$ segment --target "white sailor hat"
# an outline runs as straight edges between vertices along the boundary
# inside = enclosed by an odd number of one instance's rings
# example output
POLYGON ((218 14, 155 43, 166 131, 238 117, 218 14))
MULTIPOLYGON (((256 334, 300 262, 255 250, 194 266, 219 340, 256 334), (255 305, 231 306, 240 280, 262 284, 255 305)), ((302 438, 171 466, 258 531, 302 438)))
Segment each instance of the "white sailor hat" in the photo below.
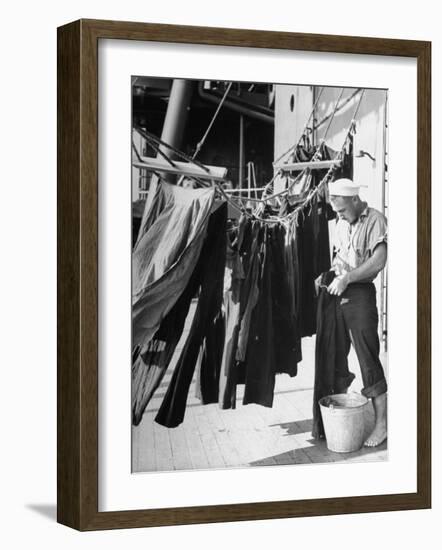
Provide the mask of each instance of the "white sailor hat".
POLYGON ((359 194, 360 186, 356 185, 353 181, 347 178, 343 178, 333 181, 329 182, 329 194, 332 196, 354 196, 359 194))

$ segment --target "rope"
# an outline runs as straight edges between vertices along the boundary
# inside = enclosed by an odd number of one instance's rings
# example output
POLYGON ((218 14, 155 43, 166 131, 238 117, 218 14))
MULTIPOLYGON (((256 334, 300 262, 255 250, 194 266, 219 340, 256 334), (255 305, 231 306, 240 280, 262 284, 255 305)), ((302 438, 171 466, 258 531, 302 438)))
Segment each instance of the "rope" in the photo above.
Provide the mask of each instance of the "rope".
MULTIPOLYGON (((311 205, 313 199, 323 188, 337 168, 336 166, 332 166, 317 186, 312 190, 310 192, 303 203, 297 207, 283 218, 281 218, 281 222, 286 220, 291 221, 294 219, 297 224, 297 218, 301 210, 303 210, 307 205, 311 205)), ((362 88, 360 97, 347 132, 341 149, 337 156, 342 161, 347 142, 351 134, 354 134, 355 130, 356 116, 359 110, 365 92, 362 88)))
POLYGON ((321 140, 321 142, 325 142, 327 135, 334 118, 340 100, 343 94, 344 90, 344 88, 342 88, 339 96, 335 104, 335 106, 330 118, 328 125, 323 136, 321 140))
MULTIPOLYGON (((146 137, 146 139, 154 151, 161 154, 171 165, 177 169, 179 168, 165 153, 161 151, 157 145, 150 142, 149 138, 146 137)), ((208 187, 208 183, 198 178, 191 175, 182 175, 194 182, 195 182, 204 187, 208 187)), ((143 161, 137 149, 133 140, 132 141, 132 146, 138 159, 140 163, 148 165, 143 161)), ((145 168, 153 172, 157 176, 159 180, 163 179, 160 174, 160 173, 150 168, 145 168)))
MULTIPOLYGON (((299 145, 306 134, 310 121, 314 115, 315 111, 323 92, 324 88, 325 87, 321 87, 319 94, 315 101, 309 116, 305 124, 298 140, 298 141, 276 159, 273 164, 276 164, 283 158, 288 154, 296 149, 299 145)), ((281 172, 277 171, 272 179, 268 182, 266 191, 264 190, 262 198, 263 200, 267 200, 267 193, 276 178, 281 172)))
MULTIPOLYGON (((165 159, 167 163, 171 165, 172 167, 177 168, 176 164, 171 160, 167 154, 163 151, 157 145, 151 138, 146 135, 143 135, 143 134, 140 128, 136 128, 136 129, 148 143, 153 150, 158 154, 165 159)), ((142 159, 141 162, 143 162, 142 159)))
MULTIPOLYGON (((278 163, 284 157, 297 148, 302 140, 306 134, 310 121, 312 118, 324 89, 322 86, 313 106, 309 116, 304 126, 300 136, 298 140, 295 144, 291 146, 274 161, 274 164, 278 163)), ((267 184, 262 196, 263 201, 267 200, 267 194, 271 186, 278 175, 280 175, 281 171, 277 171, 271 180, 267 184)))
MULTIPOLYGON (((249 213, 242 202, 241 197, 234 197, 241 202, 241 206, 234 202, 218 181, 212 180, 212 185, 215 186, 220 195, 225 199, 227 203, 247 217, 266 223, 281 223, 290 224, 294 219, 296 224, 298 216, 307 206, 311 205, 313 199, 319 192, 337 168, 334 164, 327 172, 321 181, 315 188, 311 190, 303 203, 295 208, 294 210, 285 216, 271 216, 267 218, 260 217, 260 212, 249 213)), ((207 172, 210 171, 203 165, 169 144, 164 142, 152 134, 137 127, 135 128, 142 136, 150 139, 172 150, 179 156, 203 169, 207 172)), ((341 161, 343 157, 348 138, 355 130, 355 119, 360 107, 365 90, 363 88, 361 94, 348 130, 344 139, 342 147, 336 158, 341 161)), ((288 188, 270 197, 263 197, 260 199, 254 199, 261 203, 287 193, 300 177, 302 177, 309 168, 305 168, 288 188)), ((188 178, 202 185, 206 186, 205 182, 194 176, 188 178)), ((266 186, 267 188, 274 180, 280 171, 278 171, 266 186)), ((320 146, 318 146, 313 158, 319 154, 320 146)), ((324 136, 328 133, 330 127, 329 123, 324 136)), ((342 94, 342 90, 338 100, 339 101, 342 94)), ((321 144, 325 141, 323 137, 321 144)), ((336 111, 336 103, 334 111, 336 111)))
POLYGON ((203 164, 193 159, 175 147, 165 142, 153 134, 143 129, 138 126, 135 126, 136 131, 143 137, 146 139, 150 139, 155 142, 155 143, 167 148, 174 152, 178 157, 182 158, 188 162, 192 162, 193 163, 207 173, 210 174, 210 170, 203 164))
MULTIPOLYGON (((197 143, 195 151, 192 156, 193 161, 199 153, 206 140, 211 129, 225 101, 229 93, 232 86, 233 82, 229 82, 224 94, 218 105, 216 110, 204 134, 199 142, 197 143)), ((181 185, 184 178, 182 175, 176 185, 181 185)))
MULTIPOLYGON (((360 91, 359 87, 354 93, 350 95, 346 98, 344 100, 338 107, 336 111, 337 112, 338 112, 343 109, 343 107, 349 103, 360 91)), ((321 119, 321 121, 316 124, 315 127, 316 130, 324 124, 333 115, 329 114, 328 115, 321 119)))
MULTIPOLYGON (((209 173, 209 169, 195 160, 196 156, 208 134, 219 111, 231 88, 232 83, 230 83, 225 93, 206 132, 201 141, 201 146, 197 149, 192 157, 187 156, 181 151, 145 130, 137 126, 134 128, 150 143, 154 142, 163 146, 171 150, 178 156, 198 166, 205 171, 209 173)), ((323 91, 322 87, 311 112, 307 120, 302 133, 297 143, 289 148, 288 150, 278 157, 277 162, 291 151, 298 146, 306 132, 309 124, 323 91)), ((269 197, 266 196, 266 189, 261 199, 255 199, 252 201, 262 203, 273 199, 287 192, 297 182, 296 178, 290 187, 282 192, 273 195, 269 197)), ((271 186, 276 178, 281 172, 277 171, 272 178, 266 185, 267 190, 271 186)), ((170 164, 172 162, 159 147, 157 150, 170 164)), ((203 185, 205 184, 202 181, 196 178, 188 178, 203 185)), ((258 212, 252 215, 256 217, 258 212)), ((217 185, 218 189, 221 186, 217 185)), ((303 171, 300 176, 304 173, 303 171)))
MULTIPOLYGON (((203 165, 169 144, 168 144, 147 131, 145 131, 138 127, 135 127, 142 137, 149 141, 153 141, 162 145, 172 150, 178 156, 198 166, 208 172, 210 171, 203 165)), ((250 215, 243 204, 240 206, 230 199, 221 185, 218 181, 212 180, 212 184, 217 188, 217 190, 231 206, 243 214, 254 218, 264 222, 267 221, 263 218, 260 218, 250 215)), ((199 178, 194 176, 186 176, 191 180, 207 188, 207 184, 199 178)))
POLYGON ((213 116, 205 133, 201 139, 197 144, 196 149, 191 159, 195 159, 203 145, 218 115, 218 114, 222 107, 229 93, 233 83, 231 81, 227 87, 225 92, 222 98, 219 103, 217 108, 213 116))
MULTIPOLYGON (((328 125, 322 138, 311 160, 312 163, 317 159, 320 154, 322 145, 325 141, 329 130, 337 109, 339 103, 344 91, 344 88, 341 88, 341 90, 332 112, 330 116, 330 120, 328 125)), ((312 111, 308 120, 310 119, 315 109, 322 94, 323 88, 321 88, 321 91, 313 107, 312 111)), ((267 197, 267 190, 262 194, 266 196, 263 197, 264 200, 270 200, 276 196, 283 194, 283 192, 281 192, 271 197, 267 197)), ((297 181, 298 177, 292 183, 284 192, 290 190, 297 181)), ((305 133, 305 129, 295 147, 296 148, 299 144, 305 133)), ((301 172, 300 177, 306 173, 307 168, 301 172)), ((256 210, 261 211, 263 207, 258 206, 256 210)), ((278 174, 277 172, 271 182, 272 183, 278 174)), ((307 129, 308 121, 304 128, 307 129)), ((276 162, 277 162, 281 159, 279 158, 276 162)), ((331 170, 329 168, 329 173, 331 170)))
POLYGON ((297 148, 306 133, 308 128, 309 128, 309 124, 312 117, 313 116, 320 98, 323 92, 324 88, 325 87, 321 87, 320 91, 309 116, 304 126, 299 139, 295 144, 289 147, 289 149, 279 156, 274 162, 274 164, 278 163, 281 159, 289 153, 297 148))

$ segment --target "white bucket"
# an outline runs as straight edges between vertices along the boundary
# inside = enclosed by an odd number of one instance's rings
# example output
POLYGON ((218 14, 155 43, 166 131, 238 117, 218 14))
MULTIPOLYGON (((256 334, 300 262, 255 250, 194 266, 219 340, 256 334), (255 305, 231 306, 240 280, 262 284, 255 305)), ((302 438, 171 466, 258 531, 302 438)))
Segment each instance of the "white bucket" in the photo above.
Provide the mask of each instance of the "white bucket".
POLYGON ((322 416, 327 444, 328 449, 334 452, 345 453, 356 451, 362 447, 364 440, 365 431, 364 412, 365 408, 368 403, 368 399, 357 393, 350 393, 348 394, 337 394, 324 397, 319 400, 319 403, 322 416))

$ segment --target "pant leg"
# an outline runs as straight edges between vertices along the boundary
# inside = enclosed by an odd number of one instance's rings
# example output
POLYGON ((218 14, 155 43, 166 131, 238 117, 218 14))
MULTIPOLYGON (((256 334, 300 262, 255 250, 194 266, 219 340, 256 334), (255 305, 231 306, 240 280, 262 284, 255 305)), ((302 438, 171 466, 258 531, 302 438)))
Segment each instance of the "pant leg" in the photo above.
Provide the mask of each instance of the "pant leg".
POLYGON ((373 283, 351 284, 341 296, 340 307, 359 361, 364 386, 361 393, 367 397, 372 398, 387 392, 387 384, 383 368, 379 358, 380 347, 378 333, 378 315, 376 303, 376 292, 373 283))
POLYGON ((239 299, 235 297, 233 292, 229 290, 225 294, 224 298, 225 312, 225 337, 223 353, 221 363, 219 383, 219 404, 220 408, 225 409, 236 408, 237 371, 235 357, 237 347, 239 330, 239 314, 240 306, 239 299))
MULTIPOLYGON (((201 278, 201 288, 198 303, 186 343, 177 362, 162 403, 155 418, 156 422, 167 427, 176 427, 184 420, 187 399, 200 349, 209 329, 221 308, 226 252, 225 238, 226 230, 227 208, 225 203, 210 215, 207 234, 201 254, 204 259, 203 272, 201 278)), ((219 385, 216 380, 216 390, 219 385)))
POLYGON ((338 297, 328 293, 326 289, 321 288, 318 299, 317 318, 317 329, 315 353, 315 373, 313 403, 313 417, 312 436, 317 439, 324 437, 324 428, 318 400, 328 395, 339 393, 345 393, 356 376, 348 370, 348 362, 347 358, 351 343, 342 313, 339 306, 338 297))
POLYGON ((333 300, 336 308, 335 325, 335 332, 334 341, 335 347, 334 368, 334 393, 345 393, 355 378, 355 375, 348 369, 348 355, 350 351, 351 344, 351 340, 349 332, 347 328, 345 318, 341 307, 340 306, 340 298, 334 295, 333 300))

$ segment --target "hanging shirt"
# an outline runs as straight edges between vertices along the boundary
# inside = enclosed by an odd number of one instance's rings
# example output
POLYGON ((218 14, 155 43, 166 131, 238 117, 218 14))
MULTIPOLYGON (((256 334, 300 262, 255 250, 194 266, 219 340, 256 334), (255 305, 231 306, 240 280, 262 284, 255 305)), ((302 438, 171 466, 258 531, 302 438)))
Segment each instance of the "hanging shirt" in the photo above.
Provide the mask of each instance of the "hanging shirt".
MULTIPOLYGON (((352 224, 342 219, 338 219, 335 227, 334 242, 333 242, 336 255, 332 264, 340 269, 339 273, 348 272, 360 266, 371 257, 377 245, 383 242, 387 243, 387 219, 382 213, 373 208, 366 206, 356 222, 352 224)), ((365 280, 368 282, 374 281, 374 277, 365 280)))

